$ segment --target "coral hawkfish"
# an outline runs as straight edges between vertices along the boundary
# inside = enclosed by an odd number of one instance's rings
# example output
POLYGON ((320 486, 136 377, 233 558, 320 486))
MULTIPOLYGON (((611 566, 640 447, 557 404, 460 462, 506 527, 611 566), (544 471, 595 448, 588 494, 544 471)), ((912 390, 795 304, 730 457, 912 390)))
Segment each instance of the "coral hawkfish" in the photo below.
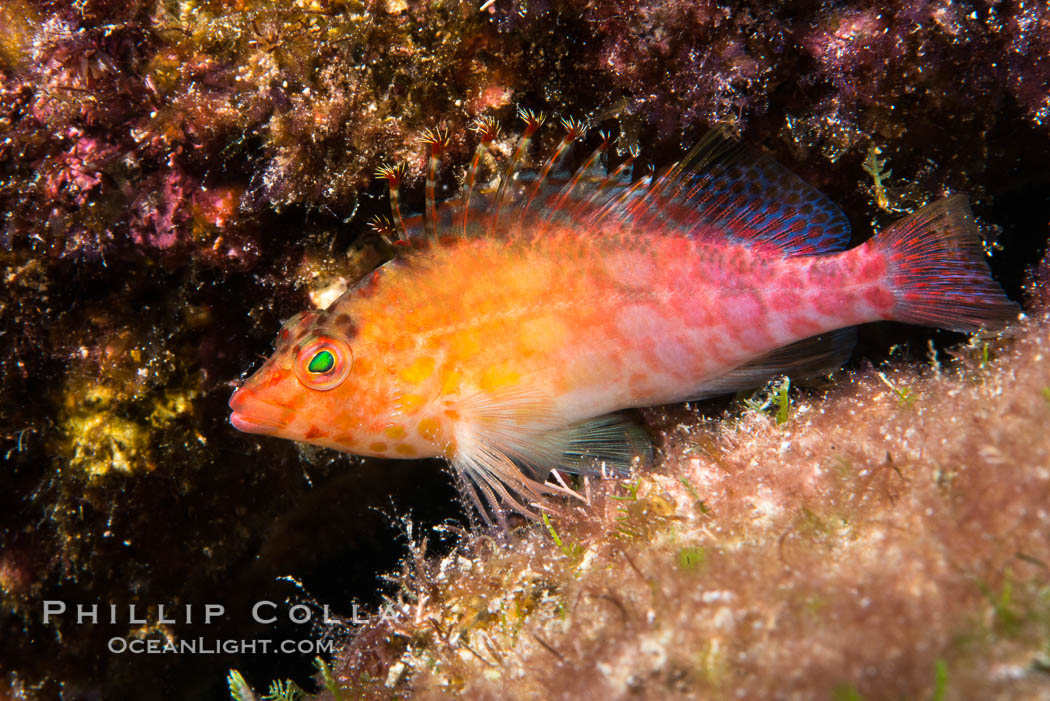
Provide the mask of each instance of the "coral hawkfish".
POLYGON ((553 156, 535 171, 521 166, 540 117, 525 113, 526 127, 510 163, 489 188, 476 187, 481 162, 498 126, 482 122, 480 143, 459 199, 436 203, 433 190, 445 136, 431 133, 425 215, 402 220, 397 197, 401 170, 385 167, 394 219, 375 226, 406 243, 403 254, 374 271, 323 311, 306 311, 290 319, 279 332, 275 353, 230 399, 234 427, 363 455, 403 458, 445 456, 484 517, 482 498, 501 520, 500 503, 525 513, 565 487, 546 482, 552 471, 623 473, 649 449, 645 433, 616 410, 691 400, 759 385, 778 374, 809 375, 839 367, 850 354, 853 325, 890 319, 965 331, 1002 325, 1019 311, 992 279, 965 196, 952 196, 927 206, 848 251, 848 219, 830 200, 766 155, 711 133, 663 175, 632 178, 627 162, 608 172, 599 167, 609 138, 572 173, 559 167, 562 154, 584 130, 574 121, 553 156))

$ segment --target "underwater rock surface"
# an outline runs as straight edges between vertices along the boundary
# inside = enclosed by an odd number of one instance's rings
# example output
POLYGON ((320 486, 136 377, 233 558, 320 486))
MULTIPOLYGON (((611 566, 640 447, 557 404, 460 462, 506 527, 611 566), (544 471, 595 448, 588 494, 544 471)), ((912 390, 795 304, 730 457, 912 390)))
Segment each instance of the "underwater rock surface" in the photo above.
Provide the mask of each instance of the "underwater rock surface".
MULTIPOLYGON (((372 172, 384 162, 407 162, 407 206, 422 208, 423 130, 441 127, 453 135, 441 186, 451 192, 473 150, 472 119, 489 114, 504 121, 503 153, 513 148, 519 105, 620 129, 620 149, 641 145, 643 159, 664 166, 713 124, 762 144, 846 209, 859 237, 948 191, 970 193, 998 275, 1012 296, 1046 247, 1050 207, 1050 12, 1044 3, 896 2, 697 3, 693 2, 424 2, 7 0, 0 7, 0 445, 0 695, 16 698, 224 698, 227 668, 240 668, 257 689, 286 676, 310 686, 311 656, 117 655, 106 650, 110 638, 304 636, 300 627, 256 627, 247 613, 253 602, 315 600, 347 616, 354 600, 373 608, 400 592, 413 618, 356 630, 330 664, 341 683, 378 695, 464 690, 483 698, 507 682, 554 696, 579 691, 662 693, 860 693, 865 698, 931 693, 944 663, 948 699, 971 687, 1005 699, 1044 693, 1048 643, 1046 523, 1046 447, 1041 441, 1047 326, 1039 315, 1008 338, 958 351, 960 336, 888 327, 868 328, 855 367, 901 343, 890 368, 843 375, 827 399, 792 394, 788 422, 726 402, 649 413, 649 424, 667 437, 661 465, 635 482, 592 485, 593 506, 576 521, 528 530, 512 550, 486 550, 477 534, 437 543, 429 526, 462 515, 439 464, 367 462, 235 433, 226 422, 226 403, 235 380, 263 354, 280 322, 310 304, 320 306, 390 254, 364 224, 387 205, 372 172), (45 600, 140 607, 148 622, 80 626, 72 615, 43 622, 45 600), (231 614, 216 626, 159 622, 159 605, 223 603, 231 614), (415 520, 405 588, 396 573, 406 549, 395 514, 415 520), (943 369, 929 369, 925 342, 934 338, 943 369)), ((536 152, 545 153, 560 133, 540 131, 536 152)))

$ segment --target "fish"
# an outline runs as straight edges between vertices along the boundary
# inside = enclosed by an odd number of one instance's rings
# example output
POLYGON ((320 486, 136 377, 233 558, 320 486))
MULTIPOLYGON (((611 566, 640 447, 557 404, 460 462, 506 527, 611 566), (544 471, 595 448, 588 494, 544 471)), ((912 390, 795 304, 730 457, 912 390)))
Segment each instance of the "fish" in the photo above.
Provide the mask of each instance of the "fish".
POLYGON ((651 438, 622 410, 690 401, 758 386, 778 375, 805 377, 836 369, 849 359, 857 325, 886 319, 967 332, 1003 327, 1020 312, 991 275, 967 198, 959 193, 928 205, 850 249, 850 222, 836 204, 767 154, 712 131, 663 174, 634 174, 634 151, 617 167, 602 168, 613 139, 603 132, 601 144, 573 171, 561 165, 586 129, 576 120, 563 120, 567 134, 541 168, 525 168, 525 153, 543 116, 524 112, 525 128, 507 167, 487 165, 494 178, 480 185, 481 164, 489 162, 499 125, 486 120, 460 196, 438 204, 434 187, 448 135, 429 131, 425 212, 402 218, 397 191, 404 169, 385 166, 393 218, 374 221, 372 226, 398 244, 399 255, 366 276, 324 310, 305 310, 287 321, 277 335, 274 353, 232 394, 230 422, 238 429, 367 456, 413 459, 442 456, 451 465, 463 492, 489 525, 514 510, 532 519, 558 495, 576 495, 560 475, 625 475, 651 455, 651 438))

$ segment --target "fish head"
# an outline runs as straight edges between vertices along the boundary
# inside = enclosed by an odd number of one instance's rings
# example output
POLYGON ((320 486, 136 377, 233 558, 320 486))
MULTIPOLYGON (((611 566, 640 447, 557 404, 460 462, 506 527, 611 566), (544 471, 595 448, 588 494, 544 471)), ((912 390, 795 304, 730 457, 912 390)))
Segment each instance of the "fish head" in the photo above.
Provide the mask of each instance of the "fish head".
POLYGON ((377 418, 375 406, 376 380, 367 351, 357 340, 355 327, 348 314, 323 311, 307 311, 297 315, 284 324, 277 337, 274 354, 234 392, 229 401, 231 425, 242 431, 304 442, 358 454, 367 454, 368 432, 365 427, 377 418))

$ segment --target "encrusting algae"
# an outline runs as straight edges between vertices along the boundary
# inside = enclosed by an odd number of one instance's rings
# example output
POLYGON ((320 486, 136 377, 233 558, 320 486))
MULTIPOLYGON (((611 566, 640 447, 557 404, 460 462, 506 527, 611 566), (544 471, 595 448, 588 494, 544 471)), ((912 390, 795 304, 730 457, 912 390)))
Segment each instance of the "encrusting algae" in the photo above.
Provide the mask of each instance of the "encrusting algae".
MULTIPOLYGON (((395 222, 376 225, 406 243, 406 254, 372 273, 323 311, 304 312, 286 323, 278 336, 276 353, 230 398, 231 422, 241 430, 303 441, 356 454, 406 458, 444 456, 453 465, 468 495, 488 520, 482 501, 503 521, 502 504, 526 515, 549 494, 573 494, 562 485, 545 484, 553 469, 578 474, 626 473, 650 452, 644 431, 613 411, 673 403, 754 387, 779 374, 805 376, 835 369, 850 355, 856 324, 888 319, 968 331, 1000 326, 1020 311, 992 280, 965 197, 956 195, 925 207, 848 252, 849 225, 839 207, 774 161, 712 133, 662 176, 631 180, 626 162, 606 173, 597 165, 611 144, 608 136, 576 172, 559 171, 561 156, 585 132, 579 123, 566 119, 567 134, 540 171, 521 172, 526 151, 543 117, 524 111, 525 131, 498 185, 474 192, 480 158, 474 157, 462 199, 436 204, 435 188, 438 160, 449 139, 439 132, 430 133, 425 216, 403 221, 398 203, 399 169, 386 167, 395 222)), ((494 122, 481 122, 479 156, 496 135, 494 122)))

